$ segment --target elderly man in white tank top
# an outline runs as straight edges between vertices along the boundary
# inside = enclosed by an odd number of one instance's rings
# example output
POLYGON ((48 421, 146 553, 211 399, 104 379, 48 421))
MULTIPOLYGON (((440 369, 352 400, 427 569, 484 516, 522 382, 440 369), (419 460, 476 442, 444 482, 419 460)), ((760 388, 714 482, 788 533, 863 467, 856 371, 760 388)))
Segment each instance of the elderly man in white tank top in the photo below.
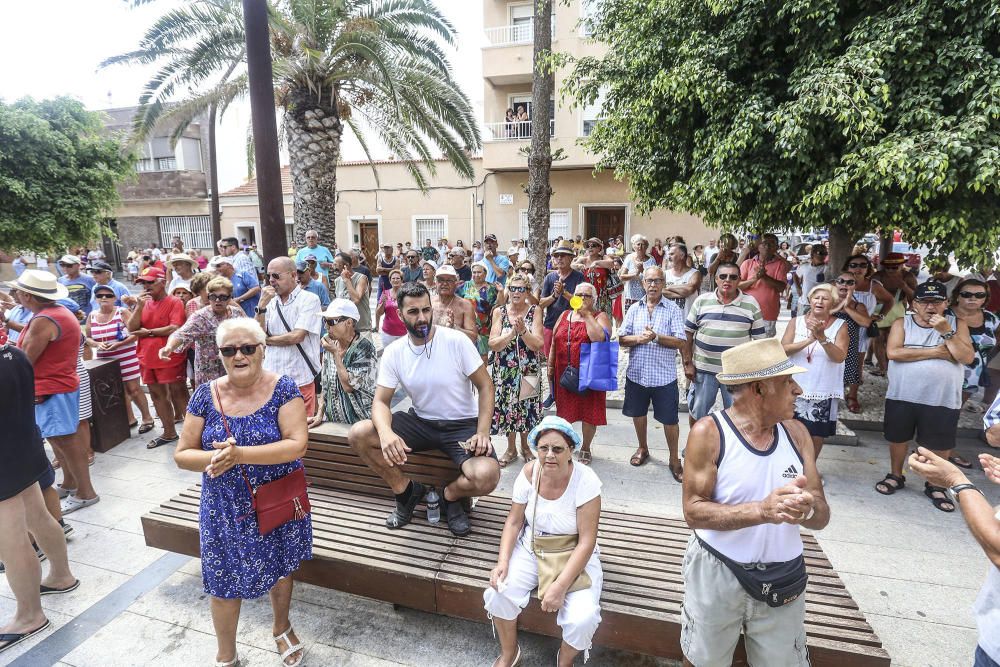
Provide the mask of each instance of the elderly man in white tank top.
POLYGON ((799 525, 818 531, 829 523, 830 512, 816 467, 812 441, 804 425, 793 419, 795 400, 802 392, 792 376, 806 371, 788 359, 779 341, 769 338, 739 345, 724 352, 718 381, 729 387, 734 399, 732 407, 700 419, 691 430, 687 446, 683 496, 684 517, 694 533, 688 545, 683 568, 685 590, 682 613, 681 645, 686 665, 721 667, 730 665, 741 631, 744 635, 749 664, 773 667, 805 667, 809 664, 804 623, 806 574, 799 525))

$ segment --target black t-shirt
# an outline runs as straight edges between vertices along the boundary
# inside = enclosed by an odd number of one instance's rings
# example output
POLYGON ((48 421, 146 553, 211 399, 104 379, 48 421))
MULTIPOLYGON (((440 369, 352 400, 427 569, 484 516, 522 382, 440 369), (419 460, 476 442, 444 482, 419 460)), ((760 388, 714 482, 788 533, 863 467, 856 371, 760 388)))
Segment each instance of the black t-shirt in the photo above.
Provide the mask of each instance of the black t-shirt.
POLYGON ((35 422, 34 403, 34 375, 32 365, 22 351, 11 345, 0 346, 0 423, 4 432, 0 440, 0 501, 15 496, 47 473, 49 464, 43 447, 41 435, 35 422))
POLYGON ((456 270, 458 277, 459 281, 468 281, 472 280, 471 268, 468 266, 464 266, 456 270))
MULTIPOLYGON (((544 328, 553 329, 562 313, 569 309, 569 300, 564 296, 560 296, 546 309, 543 324, 544 328)), ((579 271, 573 269, 564 282, 564 289, 572 294, 580 283, 585 282, 585 276, 579 271)), ((542 298, 552 295, 555 283, 560 279, 557 271, 547 275, 543 282, 541 293, 542 298)))

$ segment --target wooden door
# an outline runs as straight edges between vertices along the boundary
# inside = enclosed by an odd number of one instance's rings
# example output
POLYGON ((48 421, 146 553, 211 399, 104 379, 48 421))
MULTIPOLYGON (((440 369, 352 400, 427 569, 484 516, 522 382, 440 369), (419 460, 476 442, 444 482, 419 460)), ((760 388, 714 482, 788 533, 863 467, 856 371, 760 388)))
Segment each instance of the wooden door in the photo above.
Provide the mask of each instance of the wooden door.
POLYGON ((586 238, 596 237, 604 241, 610 238, 625 234, 625 207, 603 207, 599 208, 586 208, 586 238))
POLYGON ((361 251, 365 258, 368 267, 374 271, 376 264, 376 259, 379 248, 379 235, 378 224, 375 222, 360 222, 361 251))

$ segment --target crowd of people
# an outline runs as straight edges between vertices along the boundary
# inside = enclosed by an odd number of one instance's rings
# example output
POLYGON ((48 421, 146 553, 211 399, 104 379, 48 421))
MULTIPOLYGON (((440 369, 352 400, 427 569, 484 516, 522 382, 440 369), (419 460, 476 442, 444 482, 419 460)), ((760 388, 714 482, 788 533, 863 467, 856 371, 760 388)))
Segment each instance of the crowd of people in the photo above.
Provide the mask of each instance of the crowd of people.
MULTIPOLYGON (((214 258, 186 250, 177 238, 168 254, 151 247, 130 253, 126 272, 140 293, 117 281, 104 258, 67 254, 58 261, 60 276, 30 268, 20 272, 3 299, 3 363, 12 370, 5 417, 32 447, 1 478, 0 515, 5 521, 0 553, 20 603, 14 620, 0 636, 0 651, 44 628, 35 593, 66 593, 79 585, 66 563, 65 515, 100 501, 90 477, 88 355, 119 361, 130 425, 150 438, 148 449, 175 443, 177 466, 204 474, 200 516, 204 584, 218 637, 217 665, 235 666, 239 601, 270 594, 277 651, 288 666, 302 662, 302 646, 289 621, 293 573, 311 554, 312 532, 306 506, 267 532, 249 509, 257 488, 299 475, 310 429, 328 421, 349 427, 349 444, 396 496, 385 527, 403 529, 429 490, 407 472, 408 454, 434 449, 448 454, 461 472, 440 491, 440 510, 450 532, 469 535, 468 499, 493 492, 504 468, 523 458, 484 606, 501 642, 496 667, 520 664, 516 620, 533 590, 564 631, 556 663, 565 666, 588 650, 600 621, 601 564, 597 540, 602 482, 590 468, 597 429, 609 422, 606 386, 590 386, 599 350, 624 349, 622 414, 634 423, 637 446, 629 464, 641 467, 651 459, 648 414, 663 427, 669 471, 683 489, 683 512, 694 533, 686 554, 682 648, 690 664, 727 664, 742 630, 752 664, 805 665, 804 566, 798 525, 821 530, 830 519, 818 462, 825 439, 836 433, 840 400, 855 413, 867 354, 874 354, 873 374, 887 373, 884 432, 889 444, 888 472, 874 490, 887 496, 902 491, 909 442, 922 446, 909 460, 934 508, 969 515, 959 471, 974 464, 954 452, 959 416, 975 397, 985 412, 984 440, 1000 449, 997 342, 1000 278, 993 268, 959 276, 935 264, 924 281, 895 253, 875 261, 864 247, 834 268, 825 243, 814 243, 801 263, 773 233, 740 241, 728 234, 689 249, 684 239, 613 238, 557 239, 536 265, 518 238, 503 254, 493 233, 465 248, 463 241, 385 244, 370 266, 362 253, 323 246, 316 231, 308 231, 304 246, 264 264, 255 248, 233 237, 219 240, 214 258), (567 555, 555 577, 544 577, 536 554, 558 548, 567 555), (682 444, 678 419, 685 399, 691 432, 682 444), (792 293, 794 315, 781 331, 778 315, 792 293), (397 394, 410 398, 409 410, 392 411, 397 394), (48 577, 40 579, 38 558, 53 561, 48 577), (505 451, 494 451, 492 435, 507 439, 505 451), (55 460, 46 459, 41 438, 50 444, 55 460), (746 563, 770 564, 747 575, 746 563)), ((984 454, 980 463, 999 482, 998 459, 984 454)), ((997 645, 986 643, 983 654, 998 660, 997 645)), ((1000 577, 986 587, 1000 598, 1000 577)))

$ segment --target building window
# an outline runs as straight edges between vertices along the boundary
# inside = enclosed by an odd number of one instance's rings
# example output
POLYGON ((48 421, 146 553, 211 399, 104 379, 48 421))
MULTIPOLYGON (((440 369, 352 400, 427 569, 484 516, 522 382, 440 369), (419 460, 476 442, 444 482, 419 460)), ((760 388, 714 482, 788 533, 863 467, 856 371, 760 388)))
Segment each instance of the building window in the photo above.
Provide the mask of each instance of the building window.
POLYGON ((154 171, 154 164, 153 160, 149 159, 141 159, 136 162, 136 171, 139 173, 154 171))
POLYGON ((294 242, 294 223, 290 222, 286 222, 285 226, 286 240, 285 245, 290 248, 295 245, 294 242))
POLYGON ((582 37, 590 37, 593 33, 593 23, 596 18, 599 0, 580 0, 580 6, 581 18, 579 32, 582 37))
POLYGON ((183 242, 186 249, 213 249, 214 246, 210 216, 186 216, 158 217, 158 223, 161 240, 161 247, 171 248, 173 236, 179 236, 183 242))
POLYGON ((426 239, 431 239, 432 243, 436 246, 439 239, 447 236, 447 216, 414 216, 413 221, 414 245, 421 248, 424 244, 426 239))
MULTIPOLYGON (((548 239, 550 242, 560 236, 565 239, 570 238, 570 209, 551 209, 548 239)), ((529 234, 528 215, 527 210, 520 210, 520 217, 519 234, 520 238, 529 239, 529 234)))
POLYGON ((588 137, 592 132, 594 127, 603 115, 603 108, 606 96, 606 91, 603 87, 598 93, 598 97, 594 101, 594 102, 583 107, 581 112, 582 120, 581 136, 588 137))
POLYGON ((177 169, 177 162, 175 158, 169 157, 171 158, 158 158, 156 161, 156 171, 172 171, 177 169))
POLYGON ((523 4, 509 6, 510 18, 510 41, 513 43, 525 43, 533 41, 533 32, 534 8, 533 4, 523 4))

